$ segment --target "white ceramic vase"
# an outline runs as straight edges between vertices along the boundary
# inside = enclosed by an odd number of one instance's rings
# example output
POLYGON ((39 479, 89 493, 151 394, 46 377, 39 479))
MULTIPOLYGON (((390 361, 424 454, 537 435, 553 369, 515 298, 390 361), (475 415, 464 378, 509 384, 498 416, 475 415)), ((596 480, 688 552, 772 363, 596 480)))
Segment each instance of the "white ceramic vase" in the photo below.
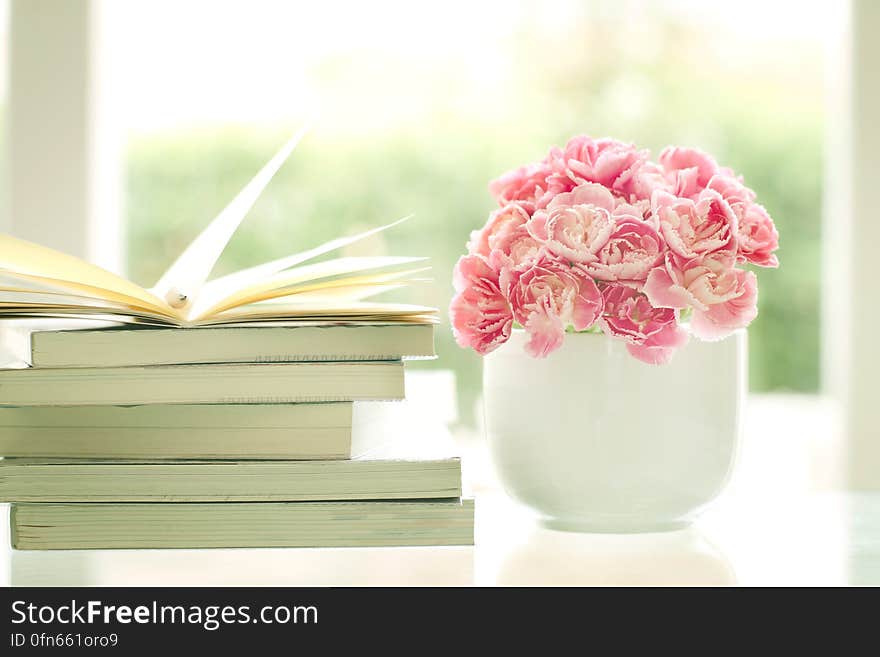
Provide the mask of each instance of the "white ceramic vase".
POLYGON ((545 359, 533 359, 522 350, 528 336, 516 329, 508 342, 484 359, 484 388, 486 428, 494 465, 507 493, 539 514, 547 526, 567 530, 605 532, 663 531, 681 528, 718 495, 728 480, 736 457, 746 381, 746 331, 740 331, 720 342, 689 341, 666 366, 647 365, 630 356, 622 342, 597 334, 568 334, 562 347, 545 359))

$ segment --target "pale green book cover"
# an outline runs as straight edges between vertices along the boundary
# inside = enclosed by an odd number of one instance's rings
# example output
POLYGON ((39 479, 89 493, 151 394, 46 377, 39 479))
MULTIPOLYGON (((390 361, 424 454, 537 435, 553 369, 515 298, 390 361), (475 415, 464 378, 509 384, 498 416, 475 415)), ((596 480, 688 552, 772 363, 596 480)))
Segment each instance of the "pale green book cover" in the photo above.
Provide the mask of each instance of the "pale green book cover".
POLYGON ((357 456, 375 448, 384 441, 381 432, 352 432, 353 402, 312 404, 239 404, 100 406, 46 406, 0 407, 0 457, 27 457, 146 459, 343 459, 357 456))
POLYGON ((434 357, 434 324, 315 324, 301 323, 288 325, 278 324, 232 327, 190 328, 144 328, 120 327, 91 330, 41 330, 32 332, 24 343, 28 349, 18 357, 36 367, 55 368, 78 367, 100 367, 247 362, 255 363, 335 361, 376 361, 434 357))
POLYGON ((0 502, 192 502, 385 500, 459 497, 461 493, 461 466, 458 458, 415 459, 367 457, 353 460, 307 461, 218 461, 136 462, 27 459, 0 459, 0 502))
POLYGON ((399 361, 348 363, 337 362, 311 363, 180 365, 139 367, 47 369, 33 368, 0 370, 0 398, 5 406, 139 405, 144 404, 262 404, 372 400, 398 400, 404 398, 404 380, 403 363, 399 361))
POLYGON ((164 503, 148 504, 135 503, 13 504, 11 508, 12 547, 27 550, 66 549, 288 547, 356 547, 434 545, 473 545, 474 507, 473 499, 423 501, 339 502, 164 503))

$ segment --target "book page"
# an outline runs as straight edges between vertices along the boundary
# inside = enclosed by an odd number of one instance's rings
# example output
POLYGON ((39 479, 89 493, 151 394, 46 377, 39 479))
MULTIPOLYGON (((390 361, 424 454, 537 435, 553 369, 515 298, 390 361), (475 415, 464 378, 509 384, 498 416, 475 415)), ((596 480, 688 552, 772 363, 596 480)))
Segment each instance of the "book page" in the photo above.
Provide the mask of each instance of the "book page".
POLYGON ((21 278, 25 280, 41 280, 51 285, 63 288, 74 293, 85 293, 90 296, 116 301, 127 298, 141 306, 162 314, 169 314, 170 309, 165 303, 143 288, 123 278, 74 256, 0 233, 0 268, 5 278, 21 278))
POLYGON ((51 283, 44 279, 23 278, 21 275, 9 274, 0 268, 0 290, 22 291, 56 293, 70 293, 63 286, 51 283))
POLYGON ((108 326, 122 324, 127 324, 166 328, 180 326, 175 322, 167 320, 159 320, 152 316, 138 316, 127 312, 123 314, 116 314, 112 311, 86 307, 80 313, 68 306, 61 309, 53 309, 42 306, 31 311, 25 308, 15 309, 3 309, 2 316, 4 322, 8 320, 20 320, 24 321, 43 320, 55 321, 67 328, 90 328, 94 323, 99 321, 108 326))
MULTIPOLYGON (((287 303, 300 303, 315 300, 342 305, 347 301, 360 301, 387 291, 404 288, 408 286, 413 282, 424 279, 404 279, 406 280, 384 282, 368 281, 357 283, 346 282, 341 286, 324 286, 314 291, 297 289, 291 294, 271 298, 272 302, 287 303)), ((253 303, 259 304, 271 302, 267 300, 253 303)))
POLYGON ((75 316, 129 316, 128 321, 187 326, 215 318, 226 323, 232 315, 243 321, 258 319, 357 317, 393 320, 406 317, 430 321, 433 309, 378 304, 358 307, 364 298, 414 282, 413 275, 425 270, 411 266, 425 258, 393 257, 340 258, 314 264, 302 264, 399 224, 410 217, 351 236, 334 239, 309 250, 246 269, 205 283, 221 254, 254 202, 305 134, 305 128, 288 141, 238 195, 196 238, 159 280, 154 290, 148 290, 77 257, 6 235, 0 235, 0 314, 4 317, 75 316), (284 303, 266 303, 280 298, 284 303))
POLYGON ((34 307, 62 307, 66 306, 81 307, 112 308, 116 310, 127 311, 133 308, 127 304, 116 304, 110 301, 87 296, 81 296, 65 293, 47 292, 23 290, 0 289, 0 306, 5 307, 23 306, 34 307))
POLYGON ((338 249, 343 248, 380 232, 396 226, 412 217, 408 216, 396 221, 355 235, 334 239, 304 252, 294 254, 266 263, 238 271, 206 283, 199 298, 190 312, 189 317, 204 317, 219 303, 246 288, 257 285, 271 276, 338 249))
POLYGON ((189 308, 196 302, 204 284, 229 241, 263 190, 306 133, 307 128, 303 128, 292 137, 242 190, 224 210, 195 238, 154 286, 153 292, 176 307, 189 308))
POLYGON ((119 319, 110 319, 106 321, 119 321, 127 323, 146 323, 151 325, 172 326, 180 326, 176 321, 159 319, 154 315, 134 310, 88 305, 77 306, 68 304, 51 306, 42 304, 33 306, 23 305, 16 305, 0 303, 0 316, 3 320, 19 318, 41 319, 46 318, 68 318, 72 320, 86 317, 91 318, 114 317, 119 319))
MULTIPOLYGON (((102 288, 98 288, 73 282, 34 276, 19 273, 13 276, 24 284, 20 287, 16 286, 4 285, 0 290, 13 294, 28 292, 51 295, 71 296, 81 298, 85 304, 87 299, 99 307, 101 303, 114 305, 121 308, 148 314, 161 318, 165 321, 182 322, 182 317, 178 312, 166 305, 156 305, 147 303, 139 298, 102 288)), ((10 280, 9 272, 4 272, 4 280, 10 280)))
POLYGON ((387 271, 418 262, 423 262, 426 258, 397 257, 393 256, 378 256, 374 257, 363 257, 341 258, 309 265, 280 272, 266 280, 234 293, 213 306, 204 310, 195 320, 206 319, 212 315, 234 307, 276 297, 287 296, 294 292, 294 288, 308 284, 308 289, 319 289, 323 287, 331 287, 333 282, 343 278, 349 280, 354 284, 372 282, 382 282, 389 277, 398 277, 424 270, 424 268, 410 269, 403 271, 387 271), (371 272, 372 277, 367 276, 371 272))
POLYGON ((347 302, 342 308, 336 302, 315 300, 301 303, 267 303, 235 308, 203 320, 198 321, 196 325, 205 326, 247 321, 276 319, 280 321, 287 320, 301 322, 312 321, 324 324, 332 322, 363 322, 437 324, 437 309, 425 306, 391 303, 347 302))
POLYGON ((424 269, 413 269, 397 272, 376 274, 372 273, 364 276, 345 276, 272 289, 265 292, 257 299, 233 306, 240 307, 247 305, 285 300, 296 302, 306 299, 323 299, 344 308, 347 300, 355 301, 391 289, 405 287, 417 282, 423 282, 429 279, 415 277, 413 275, 424 271, 424 269))

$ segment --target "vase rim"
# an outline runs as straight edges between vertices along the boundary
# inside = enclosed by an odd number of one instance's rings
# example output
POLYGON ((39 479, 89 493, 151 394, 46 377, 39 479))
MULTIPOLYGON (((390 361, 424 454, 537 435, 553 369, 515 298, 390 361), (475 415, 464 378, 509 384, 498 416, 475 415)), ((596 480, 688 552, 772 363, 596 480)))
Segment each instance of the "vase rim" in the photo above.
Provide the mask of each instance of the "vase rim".
MULTIPOLYGON (((608 336, 603 332, 590 332, 586 331, 578 332, 570 332, 566 331, 565 338, 567 339, 572 336, 597 337, 607 338, 608 336)), ((722 340, 735 335, 742 334, 747 332, 747 328, 740 328, 734 330, 731 334, 719 340, 709 340, 709 342, 714 342, 722 340)), ((515 327, 511 331, 511 337, 515 334, 521 336, 526 334, 525 328, 515 327)), ((683 326, 688 332, 690 334, 689 326, 685 324, 683 326)))

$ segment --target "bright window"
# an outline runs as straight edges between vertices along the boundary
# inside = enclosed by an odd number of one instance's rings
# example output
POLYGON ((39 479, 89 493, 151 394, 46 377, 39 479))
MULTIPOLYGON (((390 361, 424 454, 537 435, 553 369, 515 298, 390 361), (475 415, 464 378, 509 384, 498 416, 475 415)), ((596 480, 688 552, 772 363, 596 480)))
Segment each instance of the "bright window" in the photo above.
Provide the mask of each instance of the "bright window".
MULTIPOLYGON (((451 293, 451 270, 468 236, 493 207, 485 186, 489 179, 518 164, 541 157, 548 146, 578 133, 613 136, 659 149, 667 143, 700 146, 743 174, 772 214, 781 234, 781 270, 761 272, 761 315, 750 329, 751 386, 754 391, 819 390, 819 240, 822 185, 822 27, 829 4, 751 1, 734 3, 544 0, 501 0, 477 3, 340 2, 331 0, 319 3, 150 2, 115 5, 114 54, 128 146, 126 156, 128 269, 136 281, 150 285, 189 239, 235 194, 304 115, 317 114, 317 126, 257 205, 224 259, 224 268, 251 264, 414 212, 416 219, 368 248, 432 257, 435 281, 416 293, 419 299, 446 309, 451 293)), ((439 365, 457 372, 462 415, 468 418, 479 390, 479 359, 455 347, 447 325, 438 335, 439 365)))
POLYGON ((8 47, 9 37, 9 0, 0 0, 0 231, 8 231, 7 225, 8 221, 7 192, 6 188, 7 180, 7 97, 8 89, 7 80, 9 69, 8 61, 9 57, 8 47))

